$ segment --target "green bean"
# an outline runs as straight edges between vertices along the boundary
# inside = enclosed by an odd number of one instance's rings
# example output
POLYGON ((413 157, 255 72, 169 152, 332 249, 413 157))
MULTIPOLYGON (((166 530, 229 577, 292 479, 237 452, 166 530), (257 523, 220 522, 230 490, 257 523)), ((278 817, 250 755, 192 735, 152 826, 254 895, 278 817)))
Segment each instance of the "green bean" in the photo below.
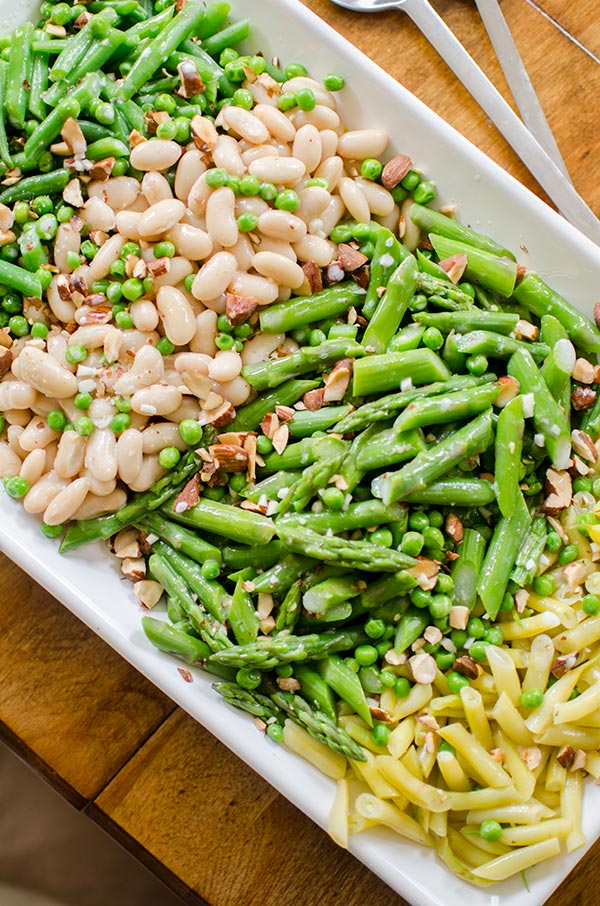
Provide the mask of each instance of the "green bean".
POLYGON ((336 318, 348 311, 350 307, 359 305, 364 297, 364 291, 354 282, 338 284, 327 288, 311 296, 300 296, 285 302, 276 304, 262 310, 260 314, 260 327, 263 332, 268 333, 288 332, 322 320, 336 318))
POLYGON ((403 260, 389 278, 385 292, 382 296, 369 322, 361 342, 365 347, 379 353, 385 352, 388 344, 398 329, 410 302, 417 288, 417 265, 415 259, 412 255, 403 260))
POLYGON ((120 96, 123 100, 127 100, 137 93, 184 39, 197 32, 201 23, 207 14, 203 6, 190 0, 183 8, 174 19, 168 22, 136 61, 122 83, 120 90, 120 96))
POLYGON ((48 262, 48 257, 43 247, 35 225, 31 224, 26 227, 18 238, 18 242, 23 263, 26 269, 31 272, 36 271, 48 262))
POLYGON ((228 47, 233 47, 248 38, 250 31, 250 19, 241 19, 220 30, 202 40, 202 46, 205 51, 212 56, 216 56, 228 47))
POLYGON ((422 490, 447 473, 465 459, 485 451, 491 442, 492 432, 492 412, 490 408, 436 445, 420 453, 399 471, 387 473, 374 479, 371 486, 374 496, 381 498, 387 504, 400 500, 413 493, 422 490))
POLYGON ((409 213, 410 219, 426 233, 433 233, 446 238, 459 241, 473 248, 479 249, 492 255, 514 259, 513 253, 486 235, 478 233, 441 213, 430 208, 417 204, 413 204, 409 213))
POLYGON ((429 237, 432 245, 440 259, 445 259, 457 254, 466 254, 468 262, 465 272, 466 278, 480 284, 486 289, 508 298, 513 294, 517 273, 517 264, 512 260, 505 257, 497 257, 463 243, 431 233, 429 237))
POLYGON ((29 21, 19 26, 13 31, 6 86, 5 106, 11 123, 17 129, 22 130, 24 127, 31 81, 32 57, 32 43, 34 31, 34 25, 29 21))
POLYGON ((535 274, 529 273, 519 282, 514 291, 514 298, 532 312, 539 317, 548 314, 553 315, 565 328, 573 344, 588 353, 600 353, 600 331, 586 316, 576 309, 559 294, 548 286, 535 274))
POLYGON ((228 427, 229 431, 248 431, 255 430, 261 423, 265 415, 275 411, 276 405, 292 406, 308 392, 318 387, 320 382, 313 380, 290 380, 278 386, 276 390, 270 390, 260 396, 255 400, 239 409, 235 417, 228 427))
POLYGON ((404 258, 410 254, 398 241, 396 237, 387 228, 377 227, 373 257, 371 261, 369 282, 362 309, 363 316, 369 320, 374 314, 380 302, 380 289, 386 286, 392 274, 404 258))
POLYGON ((458 546, 457 552, 459 556, 452 566, 451 574, 453 581, 451 596, 453 606, 464 606, 470 611, 474 608, 477 598, 477 587, 479 574, 486 550, 486 540, 477 530, 465 527, 463 539, 458 546))
POLYGON ((481 311, 474 308, 468 311, 442 312, 419 312, 414 315, 414 320, 421 324, 436 327, 444 334, 453 330, 461 334, 466 334, 472 331, 484 330, 491 331, 504 335, 510 334, 515 328, 519 319, 517 314, 502 312, 495 312, 481 311))
POLYGON ((470 478, 445 478, 434 482, 426 488, 407 495, 404 499, 404 503, 418 505, 447 506, 460 506, 472 508, 489 505, 495 500, 495 492, 492 484, 486 480, 470 478))
POLYGON ((418 349, 400 353, 390 353, 382 355, 373 355, 355 362, 353 372, 353 396, 366 396, 387 391, 398 390, 403 381, 410 379, 413 385, 420 385, 447 380, 451 375, 447 367, 436 353, 428 349, 418 349))
POLYGON ((33 54, 31 90, 28 102, 29 111, 35 117, 41 121, 46 115, 46 106, 43 100, 42 95, 46 90, 48 86, 48 77, 49 71, 47 54, 38 52, 33 54))
POLYGON ((13 289, 28 297, 42 298, 42 289, 39 277, 35 273, 31 273, 23 268, 8 262, 0 259, 0 282, 10 289, 13 289))
POLYGON ((173 5, 168 7, 161 12, 154 16, 135 24, 124 32, 124 41, 127 48, 131 48, 136 46, 138 42, 148 37, 153 38, 157 36, 165 25, 172 19, 175 12, 175 6, 173 5))
POLYGON ((8 64, 4 61, 0 61, 0 159, 5 166, 10 169, 13 165, 8 143, 6 131, 5 112, 5 100, 6 96, 8 64))
POLYGON ((49 81, 53 83, 61 81, 66 78, 67 74, 89 53, 96 39, 90 24, 104 16, 111 25, 117 17, 112 10, 105 10, 92 19, 79 31, 74 33, 68 37, 66 44, 50 69, 49 74, 49 81))
POLYGON ((27 140, 23 149, 26 156, 33 160, 38 158, 41 153, 60 133, 67 119, 76 118, 80 111, 80 106, 76 99, 69 97, 62 100, 34 130, 27 140))

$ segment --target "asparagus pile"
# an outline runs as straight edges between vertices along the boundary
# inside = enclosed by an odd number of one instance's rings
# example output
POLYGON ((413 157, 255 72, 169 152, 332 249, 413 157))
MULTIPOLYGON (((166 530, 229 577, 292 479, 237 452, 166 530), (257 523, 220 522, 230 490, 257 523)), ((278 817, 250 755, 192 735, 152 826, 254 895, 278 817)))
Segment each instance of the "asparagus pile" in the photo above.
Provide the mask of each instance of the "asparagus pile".
MULTIPOLYGON (((365 759, 355 723, 338 724, 340 713, 356 713, 371 729, 373 746, 385 742, 390 717, 379 709, 379 695, 389 687, 402 699, 414 685, 442 677, 451 693, 469 682, 465 664, 486 664, 488 645, 502 645, 511 625, 536 615, 541 597, 560 593, 571 563, 589 563, 600 535, 593 507, 600 494, 596 471, 600 413, 595 355, 600 349, 599 329, 533 274, 524 274, 506 249, 429 208, 414 203, 410 214, 424 235, 414 255, 379 223, 339 225, 340 238, 371 253, 367 291, 349 280, 307 297, 262 309, 259 329, 292 335, 298 351, 244 368, 244 375, 257 392, 216 439, 205 437, 197 473, 182 494, 182 483, 191 475, 189 459, 157 489, 113 516, 69 527, 61 549, 135 525, 148 548, 148 573, 165 591, 168 622, 144 616, 144 632, 157 647, 222 678, 214 687, 229 702, 261 719, 272 739, 281 740, 284 719, 296 721, 322 743, 356 761, 365 759), (245 475, 218 461, 219 444, 241 445, 253 436, 257 452, 245 475)), ((600 599, 588 593, 580 604, 588 615, 600 612, 600 599)))

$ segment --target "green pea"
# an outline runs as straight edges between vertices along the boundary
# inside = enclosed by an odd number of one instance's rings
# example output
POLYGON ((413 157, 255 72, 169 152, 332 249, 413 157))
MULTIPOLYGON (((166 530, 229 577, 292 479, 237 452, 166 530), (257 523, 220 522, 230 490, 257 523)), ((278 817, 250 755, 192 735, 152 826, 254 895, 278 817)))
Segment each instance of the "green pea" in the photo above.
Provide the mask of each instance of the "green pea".
POLYGON ((156 349, 164 356, 171 355, 175 348, 174 344, 166 337, 162 337, 156 344, 156 349))
POLYGON ((13 210, 13 214, 15 222, 19 224, 23 224, 27 222, 30 216, 30 207, 26 202, 22 201, 17 201, 14 205, 13 210))
POLYGON ((466 676, 456 671, 452 671, 446 677, 449 689, 452 694, 459 694, 461 689, 470 685, 470 682, 466 676))
POLYGON ((173 113, 177 108, 177 104, 175 98, 171 95, 164 93, 157 95, 154 105, 154 109, 158 111, 164 111, 168 113, 173 113))
POLYGON ((237 219, 238 227, 241 232, 253 232, 258 226, 258 218, 254 213, 248 212, 242 212, 237 219))
POLYGON ((235 340, 230 334, 224 333, 219 333, 215 339, 215 344, 219 350, 229 350, 234 348, 235 344, 235 340))
MULTIPOLYGON (((216 579, 220 573, 220 564, 216 560, 208 559, 202 564, 201 571, 204 578, 210 581, 216 579)), ((223 497, 225 493, 223 487, 218 489, 211 489, 214 490, 218 490, 223 491, 223 497)))
POLYGON ((129 413, 118 413, 111 419, 111 428, 116 435, 119 435, 129 428, 131 423, 131 417, 129 413))
POLYGON ((353 238, 352 225, 348 223, 337 224, 330 232, 330 239, 337 244, 342 243, 347 243, 353 238))
POLYGON ((232 104, 235 106, 240 107, 246 110, 252 110, 254 104, 254 100, 253 96, 249 90, 242 88, 235 90, 232 99, 232 104))
POLYGON ((307 112, 312 111, 316 105, 316 100, 314 92, 309 88, 301 88, 296 94, 296 102, 300 110, 307 112))
POLYGON ((127 241, 123 246, 120 254, 120 258, 124 261, 131 255, 133 255, 137 257, 141 257, 141 248, 137 243, 132 241, 127 241))
POLYGON ((126 268, 124 260, 119 259, 113 262, 110 266, 109 272, 112 276, 116 276, 121 277, 125 276, 126 268))
POLYGON ((367 540, 374 544, 384 548, 391 548, 394 542, 393 533, 388 529, 384 528, 380 528, 369 534, 367 540))
POLYGON ((492 626, 486 630, 484 637, 484 641, 496 646, 502 645, 504 638, 503 632, 500 626, 492 626))
POLYGON ((236 674, 236 681, 243 689, 252 690, 261 685, 262 681, 262 675, 261 671, 255 668, 247 667, 241 667, 236 674))
POLYGON ((121 300, 122 296, 122 288, 121 284, 116 282, 111 282, 107 288, 106 293, 108 300, 113 304, 117 303, 121 300))
POLYGON ((473 617, 469 619, 467 626, 467 631, 470 638, 480 639, 484 637, 486 630, 486 626, 480 618, 476 617, 473 617))
POLYGON ((482 821, 479 828, 480 836, 487 841, 494 842, 499 840, 502 835, 502 827, 497 821, 490 819, 482 821))
POLYGON ((444 337, 437 327, 430 327, 425 330, 422 339, 423 346, 435 351, 440 349, 444 344, 444 337))
POLYGON ((414 190, 413 195, 415 202, 423 205, 427 204, 436 197, 436 189, 432 182, 423 181, 418 184, 414 190))
POLYGON ((445 594, 449 594, 452 592, 454 585, 453 578, 449 575, 444 573, 440 573, 437 578, 437 581, 435 587, 436 593, 445 594))
POLYGON ((452 667, 456 656, 451 652, 440 649, 434 655, 438 669, 443 672, 444 672, 452 667))
POLYGON ((514 607, 514 598, 510 593, 506 593, 503 597, 500 607, 500 612, 511 612, 514 607))
POLYGON ((114 317, 115 323, 118 328, 124 330, 128 330, 133 328, 134 324, 132 317, 128 311, 122 310, 123 311, 118 311, 114 317))
POLYGON ((540 707, 544 699, 544 691, 538 688, 532 688, 523 692, 520 698, 520 703, 523 708, 530 709, 534 709, 540 707))
POLYGON ((388 688, 392 688, 395 684, 397 679, 396 674, 391 670, 387 669, 383 669, 380 674, 380 680, 383 686, 388 688))
POLYGON ((51 285, 52 279, 52 272, 43 266, 36 271, 36 275, 40 281, 41 286, 43 291, 47 291, 51 285))
POLYGON ((58 432, 63 431, 67 423, 67 419, 62 410, 51 410, 46 417, 46 421, 50 429, 58 432))
POLYGON ((329 182, 327 179, 320 177, 312 177, 305 182, 305 188, 312 187, 318 187, 323 188, 328 191, 329 187, 329 182))
POLYGON ((335 487, 327 487, 320 492, 320 497, 323 503, 328 509, 335 510, 341 510, 344 505, 345 499, 345 495, 343 491, 335 487))
POLYGON ((258 195, 265 201, 270 202, 274 201, 278 194, 278 190, 274 184, 267 182, 261 183, 259 188, 258 195))
POLYGON ((436 594, 433 595, 429 604, 429 609, 430 613, 434 619, 442 619, 448 616, 452 608, 452 602, 450 596, 443 594, 436 594))
POLYGON ((400 544, 400 550, 409 556, 416 557, 421 553, 424 545, 424 538, 422 534, 416 531, 407 531, 402 537, 400 544))
POLYGON ((370 618, 366 623, 364 629, 365 633, 372 639, 381 639, 385 632, 386 626, 383 620, 374 618, 370 618))
POLYGON ((91 260, 94 258, 99 249, 99 248, 96 244, 89 240, 85 240, 81 245, 81 254, 83 254, 86 259, 91 260))
POLYGON ((442 549, 444 544, 444 536, 440 529, 430 525, 430 526, 423 531, 424 547, 431 549, 442 549))
POLYGON ((191 129, 190 122, 185 116, 179 116, 174 119, 175 129, 175 141, 180 144, 186 144, 189 142, 191 135, 191 129))
POLYGON ((20 314, 23 309, 23 302, 20 296, 11 294, 7 294, 3 299, 1 304, 3 311, 7 312, 10 315, 20 314))
POLYGON ((538 595, 547 597, 552 595, 556 589, 556 585, 552 577, 548 573, 535 578, 533 584, 533 591, 538 595))
POLYGON ((422 609, 428 607, 432 596, 430 591, 417 587, 411 591, 410 598, 412 604, 416 607, 422 609))
POLYGON ((320 329, 315 329, 310 332, 309 343, 310 346, 314 347, 318 346, 326 340, 327 338, 326 334, 320 329))
POLYGON ((297 77, 305 77, 308 73, 306 67, 300 63, 296 63, 292 62, 287 66, 285 70, 286 80, 290 80, 297 77))
POLYGON ((162 467, 166 469, 173 469, 178 463, 180 461, 181 455, 180 451, 174 446, 169 446, 162 449, 159 454, 159 462, 162 467))
POLYGON ((476 662, 485 662, 487 659, 487 648, 490 644, 484 637, 473 642, 469 649, 469 654, 476 662))
POLYGON ((281 743, 284 738, 284 733, 283 729, 279 723, 274 722, 267 725, 266 734, 271 740, 277 743, 281 743))
POLYGON ((423 511, 415 511, 409 515, 409 527, 413 530, 422 533, 425 529, 429 527, 429 517, 423 511))
POLYGON ((403 178, 401 181, 401 186, 409 192, 413 191, 419 184, 421 180, 420 175, 416 171, 411 169, 403 178))
POLYGON ((88 409, 93 401, 92 395, 88 392, 79 392, 75 397, 73 401, 75 406, 79 409, 84 411, 88 409))
POLYGON ((279 192, 275 200, 274 205, 276 209, 293 213, 300 206, 300 200, 298 194, 292 189, 285 189, 279 192))
POLYGON ((456 755, 456 750, 454 746, 450 743, 443 739, 439 744, 438 749, 439 752, 448 752, 453 755, 456 755))
POLYGON ((52 8, 51 21, 57 25, 66 25, 71 21, 72 13, 71 7, 66 3, 59 3, 52 8))
POLYGON ((115 397, 113 400, 113 404, 116 410, 122 413, 131 411, 131 400, 123 397, 115 397))
POLYGON ((399 698, 406 698, 409 694, 411 689, 411 685, 409 680, 405 677, 398 677, 394 685, 394 691, 395 695, 399 698))
POLYGON ((176 250, 175 245, 169 241, 161 241, 154 246, 154 252, 155 258, 164 258, 162 257, 172 258, 176 255, 176 250))
POLYGON ((9 329, 13 336, 20 337, 27 336, 30 332, 30 326, 26 318, 21 315, 14 315, 9 320, 8 325, 9 329))
POLYGON ((189 418, 187 419, 183 419, 179 424, 179 432, 182 439, 187 445, 192 446, 196 445, 202 440, 203 432, 202 426, 196 421, 193 419, 189 418))
POLYGON ((293 93, 289 92, 283 92, 279 97, 277 103, 278 108, 282 111, 286 112, 298 106, 297 96, 293 93))
POLYGON ((228 186, 235 195, 241 194, 240 189, 241 179, 236 176, 229 176, 228 181, 228 186))
POLYGON ((252 326, 246 323, 244 323, 237 326, 233 329, 233 335, 238 339, 244 340, 249 338, 254 332, 252 326))
POLYGON ((591 479, 587 477, 579 477, 574 479, 572 485, 574 493, 586 492, 588 493, 592 492, 593 488, 593 483, 591 479))
POLYGON ((18 476, 13 476, 3 478, 3 484, 6 491, 9 496, 14 499, 21 499, 29 492, 29 484, 27 480, 18 476))
POLYGON ((272 442, 269 438, 264 435, 259 435, 257 439, 257 451, 261 456, 267 455, 273 451, 273 446, 272 442))
POLYGON ((65 356, 66 361, 70 364, 77 364, 85 361, 88 355, 88 351, 85 346, 78 344, 73 344, 66 349, 65 356))
POLYGON ((77 432, 80 436, 87 436, 91 435, 94 429, 94 425, 92 419, 88 416, 81 416, 75 420, 74 427, 77 432))
POLYGON ((488 369, 488 359, 483 355, 473 355, 466 358, 465 364, 468 371, 472 374, 478 376, 484 374, 488 369))
POLYGON ((579 551, 577 546, 573 544, 569 544, 564 547, 559 554, 558 561, 561 566, 564 566, 576 560, 579 554, 579 551))
POLYGON ((205 180, 207 185, 212 188, 217 188, 228 185, 229 180, 229 176, 226 170, 219 168, 213 168, 206 171, 205 180))
POLYGON ((342 90, 345 86, 345 80, 343 76, 339 74, 332 73, 324 76, 323 80, 323 84, 326 90, 334 92, 342 90))
POLYGON ((43 522, 42 522, 40 526, 40 530, 44 536, 51 539, 59 537, 63 532, 65 528, 61 525, 49 525, 43 522))
POLYGON ((379 656, 376 648, 371 645, 365 644, 357 647, 354 653, 355 658, 360 666, 370 666, 376 662, 379 656))
POLYGON ((560 536, 557 532, 549 532, 546 541, 546 547, 550 552, 554 553, 558 552, 561 548, 563 543, 560 536))
POLYGON ((31 336, 37 338, 41 339, 45 339, 48 335, 49 329, 45 323, 41 322, 34 322, 31 328, 31 336))
POLYGON ((463 649, 467 641, 468 637, 467 632, 464 630, 454 629, 450 634, 450 638, 457 650, 463 649))
POLYGON ((600 611, 600 597, 595 594, 586 594, 582 600, 582 608, 585 613, 591 616, 596 616, 600 611))
POLYGON ((122 294, 129 302, 137 301, 143 294, 143 282, 138 278, 128 278, 122 285, 122 294))
POLYGON ((95 281, 92 285, 92 293, 106 294, 110 282, 106 279, 102 279, 104 280, 99 280, 95 281))
POLYGON ((239 58, 239 53, 233 48, 225 48, 221 53, 219 58, 219 62, 220 66, 224 68, 227 64, 239 58))
POLYGON ((43 196, 38 196, 31 201, 30 208, 40 217, 53 211, 53 203, 51 198, 47 195, 41 195, 43 196))
POLYGON ((361 176, 365 179, 373 181, 379 180, 383 170, 383 164, 375 158, 366 158, 361 165, 361 176))
POLYGON ((382 747, 386 747, 388 743, 391 731, 387 725, 383 723, 376 723, 371 731, 371 737, 375 745, 382 747))

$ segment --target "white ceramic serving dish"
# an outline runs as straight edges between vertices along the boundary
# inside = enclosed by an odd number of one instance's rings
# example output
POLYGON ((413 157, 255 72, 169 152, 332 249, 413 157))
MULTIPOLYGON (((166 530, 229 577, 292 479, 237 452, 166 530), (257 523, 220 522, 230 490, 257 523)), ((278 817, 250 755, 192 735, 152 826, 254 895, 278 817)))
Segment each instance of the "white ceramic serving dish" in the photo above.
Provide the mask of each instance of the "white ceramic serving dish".
MULTIPOLYGON (((438 183, 443 203, 456 202, 461 220, 491 235, 517 252, 520 260, 590 315, 600 281, 600 250, 296 0, 231 0, 234 16, 251 16, 255 26, 252 47, 285 60, 305 60, 317 78, 330 71, 345 74, 349 85, 341 95, 343 119, 351 127, 378 126, 387 128, 398 151, 409 154, 419 168, 438 183)), ((0 548, 139 670, 319 825, 326 827, 334 786, 311 766, 263 737, 253 726, 249 717, 227 706, 210 687, 211 679, 197 670, 193 684, 184 683, 175 661, 151 647, 140 629, 141 610, 103 546, 97 545, 60 557, 54 544, 41 537, 37 523, 3 493, 0 498, 0 548)), ((586 851, 561 856, 528 871, 529 892, 519 878, 481 891, 455 878, 432 853, 381 830, 359 835, 351 839, 350 850, 414 906, 464 906, 540 906, 586 851)), ((589 783, 586 789, 583 824, 589 847, 600 834, 600 789, 589 783)), ((0 24, 16 25, 15 0, 0 0, 0 24)), ((31 16, 36 4, 31 0, 21 0, 16 17, 31 16)))

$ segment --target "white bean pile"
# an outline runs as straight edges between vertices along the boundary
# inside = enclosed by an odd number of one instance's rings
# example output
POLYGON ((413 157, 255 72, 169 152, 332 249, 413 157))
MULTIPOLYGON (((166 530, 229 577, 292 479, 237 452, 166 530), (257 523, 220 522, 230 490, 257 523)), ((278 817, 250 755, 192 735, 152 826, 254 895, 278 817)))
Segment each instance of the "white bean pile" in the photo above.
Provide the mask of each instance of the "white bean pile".
MULTIPOLYGON (((184 418, 212 424, 249 400, 252 390, 241 375, 242 366, 292 351, 297 345, 283 335, 253 334, 240 352, 216 348, 217 316, 226 312, 227 293, 250 299, 260 307, 312 291, 303 265, 313 262, 322 269, 337 259, 337 246, 327 237, 345 215, 362 222, 374 218, 397 231, 402 214, 388 190, 359 176, 361 160, 382 155, 389 141, 386 132, 377 128, 345 132, 332 94, 310 77, 296 77, 281 85, 265 74, 244 83, 256 101, 252 111, 226 105, 214 121, 197 115, 192 122, 193 141, 184 148, 176 142, 132 134, 130 163, 144 174, 141 180, 125 175, 98 181, 81 175, 63 193, 70 203, 79 188, 87 196, 70 222, 60 224, 53 249, 54 272, 45 305, 30 320, 45 320, 50 329, 46 339, 28 337, 12 341, 5 329, 1 341, 12 353, 12 365, 0 382, 0 410, 8 425, 0 445, 0 477, 23 476, 30 486, 22 505, 51 526, 116 510, 124 504, 128 490, 145 491, 165 473, 158 454, 169 445, 186 450, 177 426, 184 418), (139 243, 142 257, 127 256, 126 276, 155 276, 151 290, 129 305, 132 329, 118 329, 106 297, 90 295, 93 283, 107 277, 127 241, 139 243), (278 209, 261 198, 237 195, 226 185, 211 189, 205 173, 215 166, 239 177, 247 175, 297 192, 301 203, 294 213, 278 209), (90 435, 50 429, 44 417, 58 408, 72 424, 82 415, 73 398, 84 391, 94 396, 87 414, 94 424, 90 435), (280 93, 311 88, 317 101, 314 110, 282 112, 276 105, 280 93), (71 253, 80 251, 84 223, 100 247, 93 260, 70 271, 71 253), (117 397, 130 400, 131 424, 119 434, 111 426, 117 397), (163 239, 175 245, 175 257, 157 260, 153 248, 163 239), (237 218, 247 211, 257 218, 256 230, 241 233, 237 218), (84 347, 88 354, 82 364, 70 363, 65 355, 72 346, 84 347), (174 345, 174 352, 164 355, 156 347, 163 335, 174 345), (173 189, 164 174, 176 165, 173 189), (321 178, 328 185, 306 185, 312 176, 321 178), (183 282, 192 273, 191 293, 183 282)), ((1 212, 6 225, 13 213, 7 208, 1 212)))

